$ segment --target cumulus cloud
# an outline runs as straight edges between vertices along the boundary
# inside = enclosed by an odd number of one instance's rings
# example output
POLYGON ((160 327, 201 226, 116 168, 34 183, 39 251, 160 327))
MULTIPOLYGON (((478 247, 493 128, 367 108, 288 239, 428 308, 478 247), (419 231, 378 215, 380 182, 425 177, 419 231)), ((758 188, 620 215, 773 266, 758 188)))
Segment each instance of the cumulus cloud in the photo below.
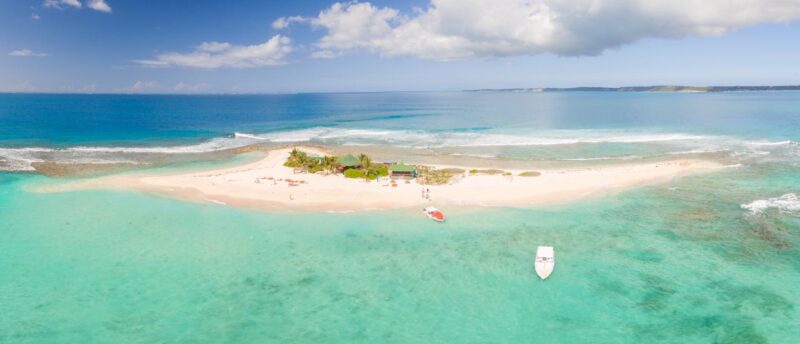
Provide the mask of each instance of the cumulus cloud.
POLYGON ((273 29, 287 28, 291 22, 306 22, 316 29, 325 31, 323 35, 315 44, 314 57, 334 57, 348 52, 365 51, 387 56, 412 56, 426 59, 445 60, 548 53, 565 56, 597 55, 608 49, 630 44, 645 38, 678 38, 690 36, 712 36, 721 35, 743 27, 764 23, 782 23, 800 19, 800 1, 783 0, 500 0, 432 0, 427 8, 404 14, 396 9, 358 2, 336 3, 321 12, 316 17, 293 19, 298 17, 280 18, 273 23, 273 29))
MULTIPOLYGON (((78 0, 44 0, 43 5, 46 8, 63 9, 67 7, 79 8, 83 7, 82 3, 78 0)), ((98 11, 109 13, 112 11, 111 7, 103 0, 85 0, 85 3, 88 8, 98 11)))
POLYGON ((180 82, 173 87, 174 91, 181 92, 198 92, 207 89, 210 85, 206 83, 199 83, 195 84, 185 83, 182 81, 180 82))
POLYGON ((109 13, 112 11, 111 7, 103 0, 87 0, 86 3, 87 7, 99 11, 109 13))
POLYGON ((37 91, 37 88, 32 84, 28 81, 23 81, 23 82, 13 85, 4 89, 0 85, 0 91, 7 92, 33 92, 37 91))
POLYGON ((308 21, 306 18, 299 16, 291 16, 289 17, 281 17, 276 20, 271 24, 272 28, 277 30, 284 29, 288 27, 293 23, 300 23, 308 21))
POLYGON ((80 88, 80 92, 85 93, 92 93, 96 92, 97 88, 98 87, 94 84, 88 84, 90 85, 86 85, 80 88))
POLYGON ((262 44, 243 46, 235 45, 225 42, 205 42, 196 47, 195 51, 187 53, 171 52, 157 55, 155 59, 134 61, 140 64, 151 66, 175 66, 205 69, 230 68, 250 68, 285 64, 284 57, 292 51, 290 39, 281 35, 276 35, 262 44))
POLYGON ((43 2, 43 6, 49 8, 63 9, 66 6, 77 8, 81 8, 82 4, 77 0, 46 0, 43 2))
POLYGON ((44 57, 50 55, 46 53, 38 53, 31 51, 33 50, 25 49, 19 49, 21 50, 17 50, 13 51, 8 54, 9 56, 20 57, 44 57))
POLYGON ((159 89, 159 83, 155 81, 136 81, 129 89, 130 92, 138 93, 147 92, 151 92, 155 91, 159 89))

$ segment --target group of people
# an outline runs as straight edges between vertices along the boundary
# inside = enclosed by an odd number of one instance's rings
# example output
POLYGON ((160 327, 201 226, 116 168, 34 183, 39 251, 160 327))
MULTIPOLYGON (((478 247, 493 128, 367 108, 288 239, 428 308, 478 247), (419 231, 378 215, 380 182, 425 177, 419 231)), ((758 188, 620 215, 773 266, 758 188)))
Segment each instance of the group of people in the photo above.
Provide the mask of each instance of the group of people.
POLYGON ((426 199, 430 201, 431 199, 430 193, 430 189, 428 188, 422 188, 422 192, 421 195, 423 199, 426 199))
POLYGON ((273 186, 279 184, 276 182, 284 182, 284 181, 290 186, 298 186, 301 184, 306 184, 308 183, 304 180, 300 180, 286 179, 276 179, 272 177, 263 177, 259 178, 255 178, 254 183, 259 184, 261 184, 262 179, 263 180, 267 180, 272 181, 273 186))

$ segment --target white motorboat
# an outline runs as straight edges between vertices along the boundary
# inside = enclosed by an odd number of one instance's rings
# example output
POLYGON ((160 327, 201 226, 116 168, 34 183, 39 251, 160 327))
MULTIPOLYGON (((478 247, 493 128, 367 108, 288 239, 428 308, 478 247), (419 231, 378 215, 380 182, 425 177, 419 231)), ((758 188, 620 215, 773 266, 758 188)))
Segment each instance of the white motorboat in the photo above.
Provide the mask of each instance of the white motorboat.
POLYGON ((535 270, 538 276, 543 280, 549 277, 553 271, 555 262, 554 254, 554 250, 552 246, 539 246, 537 250, 535 261, 535 270))

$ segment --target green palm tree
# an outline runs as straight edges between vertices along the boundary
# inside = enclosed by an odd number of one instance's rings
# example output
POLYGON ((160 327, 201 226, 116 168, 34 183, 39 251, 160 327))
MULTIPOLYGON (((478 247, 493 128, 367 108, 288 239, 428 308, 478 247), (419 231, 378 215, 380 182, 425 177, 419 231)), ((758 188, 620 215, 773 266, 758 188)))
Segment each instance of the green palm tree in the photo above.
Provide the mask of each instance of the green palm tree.
POLYGON ((368 177, 371 165, 371 160, 367 155, 363 153, 359 155, 358 159, 361 165, 361 168, 364 174, 365 179, 368 179, 368 177))
POLYGON ((324 156, 323 157, 321 163, 323 170, 324 170, 331 173, 335 172, 336 168, 336 158, 332 156, 326 156, 328 155, 324 156))
POLYGON ((301 167, 300 160, 301 152, 295 148, 290 152, 290 155, 285 165, 287 166, 296 168, 301 167))
POLYGON ((362 154, 359 155, 358 159, 361 165, 362 169, 364 169, 368 168, 371 164, 371 160, 367 155, 362 153, 362 154))

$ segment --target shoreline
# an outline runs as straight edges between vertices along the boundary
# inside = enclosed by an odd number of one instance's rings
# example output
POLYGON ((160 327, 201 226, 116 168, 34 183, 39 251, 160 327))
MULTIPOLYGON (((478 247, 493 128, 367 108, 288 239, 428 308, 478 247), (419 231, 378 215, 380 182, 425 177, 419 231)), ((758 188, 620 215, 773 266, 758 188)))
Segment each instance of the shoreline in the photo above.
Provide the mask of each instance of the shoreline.
MULTIPOLYGON (((170 198, 201 203, 212 203, 240 208, 268 210, 278 209, 323 212, 345 212, 398 209, 429 206, 508 207, 529 207, 572 202, 608 194, 639 186, 662 183, 687 175, 717 171, 725 166, 714 161, 694 159, 673 159, 651 162, 637 162, 580 168, 537 170, 541 175, 529 177, 518 175, 527 171, 505 169, 512 175, 462 174, 444 185, 421 185, 415 180, 398 180, 394 187, 385 176, 381 181, 366 182, 362 179, 350 179, 338 174, 294 173, 294 169, 283 166, 292 148, 280 148, 267 151, 266 157, 239 165, 172 173, 154 172, 132 173, 93 178, 41 188, 36 192, 65 192, 84 189, 116 189, 135 190, 170 198), (430 200, 424 199, 422 189, 429 190, 430 200)), ((305 146, 296 148, 314 154, 323 155, 330 152, 322 148, 305 146)), ((437 168, 457 167, 449 164, 425 166, 437 168)), ((469 171, 468 166, 456 166, 469 171)))

